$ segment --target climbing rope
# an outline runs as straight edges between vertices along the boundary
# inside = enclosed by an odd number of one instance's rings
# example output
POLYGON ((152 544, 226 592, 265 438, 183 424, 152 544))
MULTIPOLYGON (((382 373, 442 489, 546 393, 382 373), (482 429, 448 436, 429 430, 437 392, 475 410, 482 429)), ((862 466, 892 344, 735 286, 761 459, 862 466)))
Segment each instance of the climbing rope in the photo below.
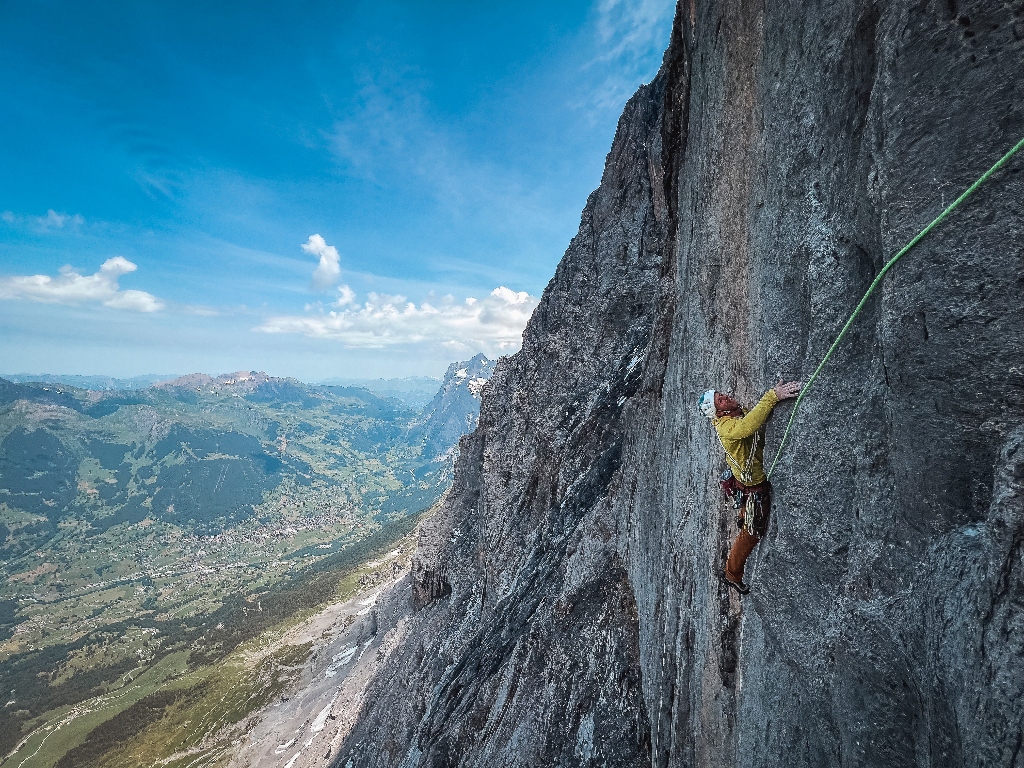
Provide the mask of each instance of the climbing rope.
POLYGON ((1013 147, 988 170, 886 263, 871 284, 820 363, 801 390, 797 398, 777 452, 766 476, 770 477, 782 453, 787 438, 800 405, 811 386, 828 361, 880 282, 897 261, 909 251, 988 179, 1008 162, 1013 155, 1024 146, 1024 139, 1022 139, 1013 147))

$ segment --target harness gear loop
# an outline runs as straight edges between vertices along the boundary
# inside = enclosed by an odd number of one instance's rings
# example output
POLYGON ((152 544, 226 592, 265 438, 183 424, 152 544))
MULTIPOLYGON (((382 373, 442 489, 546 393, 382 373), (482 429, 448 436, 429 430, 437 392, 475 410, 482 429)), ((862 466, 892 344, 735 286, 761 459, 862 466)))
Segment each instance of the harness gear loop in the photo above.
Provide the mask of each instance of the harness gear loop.
POLYGON ((869 298, 886 274, 895 264, 902 257, 996 172, 1006 164, 1024 145, 1024 137, 1015 145, 909 242, 886 263, 870 285, 837 337, 797 397, 777 452, 766 475, 770 478, 781 455, 787 438, 802 400, 863 308, 869 298))

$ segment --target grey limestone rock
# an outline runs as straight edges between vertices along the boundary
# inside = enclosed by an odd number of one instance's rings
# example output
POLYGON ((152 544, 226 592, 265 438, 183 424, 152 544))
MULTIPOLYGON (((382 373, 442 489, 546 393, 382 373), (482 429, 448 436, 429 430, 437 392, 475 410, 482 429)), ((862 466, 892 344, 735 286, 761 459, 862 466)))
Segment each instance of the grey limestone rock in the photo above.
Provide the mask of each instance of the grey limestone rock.
MULTIPOLYGON (((660 74, 633 97, 622 116, 601 183, 514 356, 500 360, 484 396, 477 431, 462 439, 454 486, 439 512, 422 527, 413 576, 414 617, 337 761, 337 766, 1024 766, 1024 156, 1002 170, 894 269, 803 404, 776 472, 773 520, 749 567, 754 591, 741 600, 716 579, 733 535, 731 510, 717 494, 721 449, 694 401, 706 387, 732 390, 748 404, 779 379, 807 377, 883 263, 1024 134, 1024 4, 981 0, 783 2, 683 1, 660 74)), ((777 445, 791 405, 782 404, 770 424, 767 454, 777 445)))

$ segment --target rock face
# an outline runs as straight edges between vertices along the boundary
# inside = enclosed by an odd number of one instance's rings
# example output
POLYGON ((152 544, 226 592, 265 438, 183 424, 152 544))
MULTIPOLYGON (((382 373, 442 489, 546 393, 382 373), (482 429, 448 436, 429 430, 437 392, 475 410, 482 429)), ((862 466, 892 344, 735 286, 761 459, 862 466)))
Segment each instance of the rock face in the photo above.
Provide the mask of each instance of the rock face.
MULTIPOLYGON (((522 352, 500 361, 483 398, 479 427, 462 441, 454 486, 439 513, 423 526, 412 579, 416 612, 405 638, 371 687, 368 704, 336 759, 337 766, 1024 766, 1024 234, 1024 156, 1005 168, 897 266, 805 401, 775 475, 774 520, 748 571, 755 591, 741 601, 716 580, 733 534, 731 509, 717 494, 722 451, 694 400, 707 387, 731 390, 749 404, 779 379, 807 377, 882 264, 1024 134, 1024 7, 1020 3, 838 0, 828 3, 681 2, 662 71, 626 105, 599 188, 525 333, 522 352)), ((772 456, 791 406, 781 405, 768 433, 772 456)))

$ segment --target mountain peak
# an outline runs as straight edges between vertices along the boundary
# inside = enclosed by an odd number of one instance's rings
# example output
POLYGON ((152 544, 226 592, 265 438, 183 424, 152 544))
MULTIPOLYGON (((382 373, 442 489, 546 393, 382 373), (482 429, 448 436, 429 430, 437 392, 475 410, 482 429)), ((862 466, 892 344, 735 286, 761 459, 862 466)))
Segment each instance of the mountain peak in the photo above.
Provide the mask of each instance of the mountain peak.
POLYGON ((434 399, 425 412, 435 410, 444 398, 452 398, 459 389, 464 389, 477 400, 481 398, 483 388, 494 371, 495 361, 490 360, 482 354, 478 354, 467 361, 452 363, 447 370, 440 389, 434 399))
POLYGON ((202 373, 189 374, 169 381, 160 382, 152 386, 162 388, 182 388, 195 389, 210 388, 214 389, 231 388, 249 392, 262 384, 274 381, 284 382, 289 379, 273 377, 262 371, 243 371, 221 374, 215 377, 202 373))
POLYGON ((448 368, 440 388, 430 403, 426 407, 410 433, 424 437, 426 455, 440 459, 451 451, 459 436, 473 430, 476 426, 483 390, 494 370, 496 364, 481 353, 468 360, 452 363, 448 368))

